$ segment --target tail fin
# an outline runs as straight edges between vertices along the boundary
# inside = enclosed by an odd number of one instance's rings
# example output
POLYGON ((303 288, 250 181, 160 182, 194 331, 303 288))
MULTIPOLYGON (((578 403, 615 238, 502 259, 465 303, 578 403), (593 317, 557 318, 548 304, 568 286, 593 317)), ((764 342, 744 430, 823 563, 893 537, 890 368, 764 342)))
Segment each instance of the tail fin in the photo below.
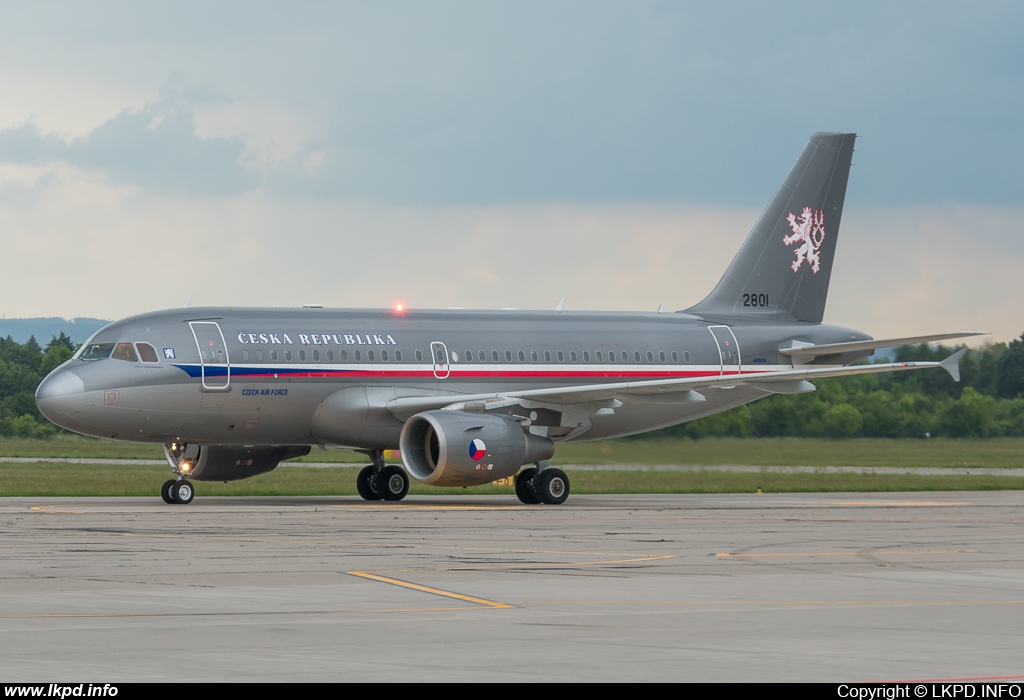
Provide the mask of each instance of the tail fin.
POLYGON ((816 133, 811 138, 784 182, 770 202, 715 289, 701 302, 686 311, 703 315, 731 315, 822 322, 856 134, 832 133, 816 133))

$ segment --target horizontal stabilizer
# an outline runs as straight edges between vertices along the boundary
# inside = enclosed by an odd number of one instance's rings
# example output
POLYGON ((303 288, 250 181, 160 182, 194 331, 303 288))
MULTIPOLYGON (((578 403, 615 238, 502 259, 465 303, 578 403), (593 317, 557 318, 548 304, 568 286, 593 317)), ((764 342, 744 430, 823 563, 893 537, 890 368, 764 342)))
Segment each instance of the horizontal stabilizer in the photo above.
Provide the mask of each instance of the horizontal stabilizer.
POLYGON ((782 348, 778 351, 783 355, 796 358, 810 358, 891 347, 913 344, 927 343, 956 338, 969 337, 988 334, 980 331, 960 332, 884 339, 817 345, 802 345, 790 348, 782 348))

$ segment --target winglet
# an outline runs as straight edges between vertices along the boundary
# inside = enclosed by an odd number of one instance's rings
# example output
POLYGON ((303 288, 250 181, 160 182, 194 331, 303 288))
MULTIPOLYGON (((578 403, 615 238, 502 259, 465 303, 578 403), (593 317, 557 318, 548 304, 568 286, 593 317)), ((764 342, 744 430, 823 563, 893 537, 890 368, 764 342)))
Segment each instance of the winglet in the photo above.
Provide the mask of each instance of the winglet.
POLYGON ((939 363, 939 366, 948 372, 955 382, 960 382, 960 371, 959 364, 961 359, 965 356, 968 351, 968 348, 963 348, 939 363))

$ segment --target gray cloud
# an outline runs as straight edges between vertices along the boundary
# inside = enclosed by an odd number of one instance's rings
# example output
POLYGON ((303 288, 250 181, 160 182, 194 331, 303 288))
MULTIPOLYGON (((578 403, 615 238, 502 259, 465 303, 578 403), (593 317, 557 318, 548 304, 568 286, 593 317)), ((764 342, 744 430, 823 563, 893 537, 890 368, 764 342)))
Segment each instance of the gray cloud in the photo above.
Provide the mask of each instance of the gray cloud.
MULTIPOLYGON (((98 12, 62 8, 74 16, 54 25, 41 21, 32 7, 12 11, 9 48, 0 48, 0 59, 74 54, 88 76, 113 71, 156 85, 168 74, 179 75, 177 87, 146 108, 122 112, 63 151, 52 135, 33 133, 30 125, 0 133, 0 159, 61 158, 150 188, 219 194, 260 186, 240 138, 198 138, 192 110, 224 100, 223 89, 251 104, 308 114, 321 126, 292 157, 263 167, 263 185, 276 194, 327 199, 370 199, 386 203, 440 205, 543 201, 641 201, 674 203, 762 205, 810 134, 819 130, 854 130, 861 134, 851 199, 875 205, 945 202, 1017 204, 1024 177, 1012 154, 1024 152, 1019 116, 1024 110, 1024 7, 1018 3, 872 2, 833 6, 814 2, 698 4, 588 0, 584 2, 403 2, 311 4, 285 10, 274 4, 141 6, 118 3, 98 12), (302 164, 314 151, 323 153, 323 166, 312 172, 302 164), (189 80, 215 88, 183 88, 189 80)), ((235 134, 247 133, 244 115, 235 134)))
POLYGON ((166 97, 137 111, 126 109, 80 138, 68 140, 54 134, 44 134, 32 123, 0 131, 0 161, 23 163, 65 162, 73 166, 105 172, 112 183, 137 185, 168 193, 190 193, 204 196, 233 194, 260 186, 260 176, 241 165, 246 146, 241 140, 218 137, 201 138, 197 135, 194 115, 189 104, 181 100, 166 97))

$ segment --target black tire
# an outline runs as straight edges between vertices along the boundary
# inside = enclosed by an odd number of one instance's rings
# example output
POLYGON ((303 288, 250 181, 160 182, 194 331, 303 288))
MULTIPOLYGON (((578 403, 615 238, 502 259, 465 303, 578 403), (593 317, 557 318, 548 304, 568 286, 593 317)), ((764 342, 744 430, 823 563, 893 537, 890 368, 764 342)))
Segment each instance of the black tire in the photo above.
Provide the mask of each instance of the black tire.
POLYGON ((163 501, 168 504, 173 504, 175 500, 171 497, 170 492, 171 487, 176 483, 174 480, 167 480, 161 487, 161 496, 163 501))
POLYGON ((170 488, 170 494, 175 503, 185 505, 191 503, 194 497, 195 493, 193 485, 188 480, 180 480, 175 482, 170 488))
POLYGON ((371 465, 364 468, 358 473, 356 486, 358 493, 364 500, 371 501, 377 501, 382 499, 382 497, 376 488, 376 469, 371 465))
POLYGON ((400 501, 405 497, 409 489, 409 479, 404 469, 396 465, 387 465, 377 474, 376 483, 381 497, 386 501, 400 501))
POLYGON ((570 486, 568 478, 564 471, 554 468, 550 468, 542 471, 534 481, 537 494, 544 504, 559 504, 564 503, 570 493, 570 486))
POLYGON ((516 495, 522 503, 532 505, 542 503, 541 499, 537 494, 534 481, 538 473, 538 469, 532 467, 523 470, 515 477, 515 487, 516 495))

